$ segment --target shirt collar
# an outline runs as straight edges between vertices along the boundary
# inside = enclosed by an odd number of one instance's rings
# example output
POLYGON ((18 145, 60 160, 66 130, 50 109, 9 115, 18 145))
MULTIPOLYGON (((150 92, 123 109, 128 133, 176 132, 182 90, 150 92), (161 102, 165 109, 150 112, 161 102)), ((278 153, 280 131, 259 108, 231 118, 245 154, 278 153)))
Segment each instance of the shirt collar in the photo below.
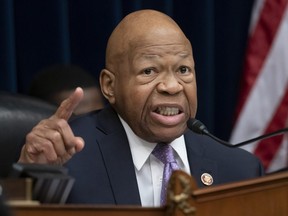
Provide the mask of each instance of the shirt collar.
POLYGON ((127 123, 119 116, 119 117, 127 135, 131 151, 134 165, 138 171, 139 170, 140 170, 146 161, 149 157, 156 145, 156 143, 151 143, 144 140, 139 137, 135 134, 127 123))
MULTIPOLYGON (((119 116, 121 122, 124 128, 127 135, 131 151, 133 162, 137 170, 140 170, 147 160, 155 147, 157 143, 151 143, 144 140, 139 137, 135 134, 127 123, 119 116)), ((183 165, 182 165, 184 169, 188 172, 189 172, 189 166, 186 149, 184 137, 183 135, 171 142, 170 144, 174 150, 175 150, 178 155, 179 161, 177 162, 182 162, 183 165)))

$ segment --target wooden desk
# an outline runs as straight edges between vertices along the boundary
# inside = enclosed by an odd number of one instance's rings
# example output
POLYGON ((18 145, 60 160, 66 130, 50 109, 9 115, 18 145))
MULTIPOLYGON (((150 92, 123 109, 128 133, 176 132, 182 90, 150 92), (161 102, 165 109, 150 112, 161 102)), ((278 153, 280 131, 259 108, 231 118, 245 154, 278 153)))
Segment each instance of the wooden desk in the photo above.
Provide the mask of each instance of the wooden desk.
POLYGON ((245 216, 249 215, 258 216, 288 216, 288 172, 285 172, 272 175, 249 180, 222 185, 204 188, 197 188, 193 178, 185 173, 180 171, 175 171, 172 176, 169 183, 167 202, 167 206, 162 208, 145 208, 129 206, 102 206, 68 205, 47 205, 25 206, 12 206, 15 216, 93 216, 133 216, 195 216, 245 216))

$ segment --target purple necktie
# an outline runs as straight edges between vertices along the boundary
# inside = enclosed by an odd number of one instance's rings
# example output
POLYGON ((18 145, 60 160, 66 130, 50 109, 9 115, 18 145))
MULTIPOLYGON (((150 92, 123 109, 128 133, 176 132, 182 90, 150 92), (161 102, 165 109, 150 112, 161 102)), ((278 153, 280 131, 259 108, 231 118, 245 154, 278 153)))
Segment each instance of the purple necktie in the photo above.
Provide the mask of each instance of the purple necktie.
POLYGON ((164 143, 158 143, 154 149, 152 153, 152 154, 164 164, 163 176, 162 181, 162 187, 160 200, 160 204, 163 205, 165 204, 166 200, 166 195, 168 183, 172 173, 174 170, 178 170, 179 168, 175 159, 174 156, 172 147, 168 144, 164 143))

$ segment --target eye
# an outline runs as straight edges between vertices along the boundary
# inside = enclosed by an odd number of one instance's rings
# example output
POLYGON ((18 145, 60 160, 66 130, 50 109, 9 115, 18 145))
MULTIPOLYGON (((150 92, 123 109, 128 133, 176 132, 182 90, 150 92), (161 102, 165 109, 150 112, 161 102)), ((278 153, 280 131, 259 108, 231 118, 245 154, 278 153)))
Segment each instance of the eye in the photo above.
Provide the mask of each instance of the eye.
POLYGON ((150 75, 155 71, 151 68, 146 68, 148 69, 144 69, 143 72, 145 75, 150 75))
POLYGON ((190 69, 189 68, 185 66, 181 66, 179 69, 179 72, 182 74, 186 74, 190 72, 190 69))

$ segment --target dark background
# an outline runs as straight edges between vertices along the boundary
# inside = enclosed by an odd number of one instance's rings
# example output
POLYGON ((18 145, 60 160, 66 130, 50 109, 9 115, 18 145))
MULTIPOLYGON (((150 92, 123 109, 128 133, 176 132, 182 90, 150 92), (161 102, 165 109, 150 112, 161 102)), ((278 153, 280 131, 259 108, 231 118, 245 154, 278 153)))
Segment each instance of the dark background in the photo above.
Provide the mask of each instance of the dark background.
POLYGON ((135 10, 148 8, 159 10, 171 16, 179 25, 192 43, 196 65, 199 105, 197 118, 204 122, 211 132, 223 139, 228 139, 233 125, 233 117, 238 95, 246 43, 251 12, 254 0, 169 0, 0 0, 0 90, 22 93, 26 93, 32 79, 39 70, 52 64, 61 63, 70 63, 79 65, 93 74, 98 79, 99 73, 104 66, 104 56, 106 43, 110 34, 122 17, 135 10))

